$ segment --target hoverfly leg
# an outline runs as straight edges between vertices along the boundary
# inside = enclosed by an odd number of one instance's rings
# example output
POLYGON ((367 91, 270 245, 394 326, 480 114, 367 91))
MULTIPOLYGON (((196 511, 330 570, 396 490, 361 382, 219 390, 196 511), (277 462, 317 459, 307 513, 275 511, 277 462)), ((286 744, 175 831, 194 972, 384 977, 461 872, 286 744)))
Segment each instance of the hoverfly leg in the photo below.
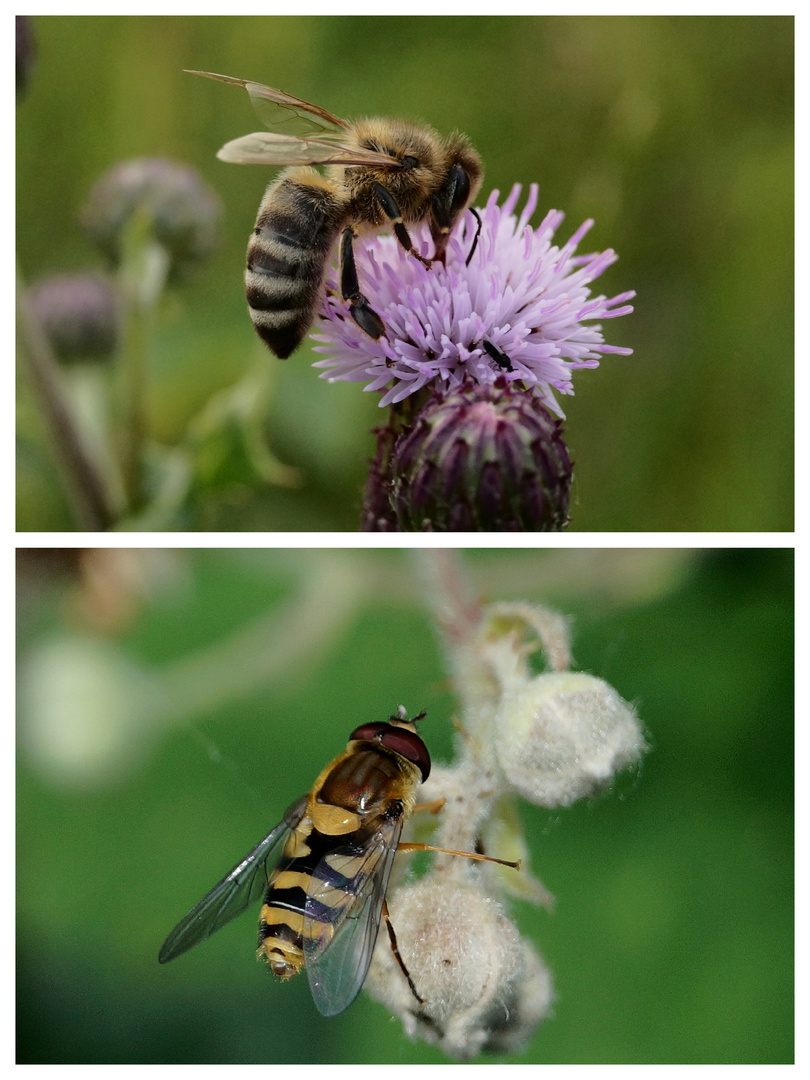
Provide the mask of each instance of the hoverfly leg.
POLYGON ((340 256, 341 297, 349 303, 349 313, 359 327, 373 339, 378 340, 385 332, 385 324, 379 316, 371 307, 367 299, 360 290, 359 282, 353 248, 354 229, 350 225, 344 229, 341 237, 340 256))
POLYGON ((428 844, 412 842, 402 842, 398 845, 397 852, 410 851, 433 851, 446 854, 468 858, 477 861, 492 862, 518 870, 521 864, 519 860, 515 862, 496 858, 479 853, 448 849, 428 844))
POLYGON ((393 926, 391 922, 386 899, 383 901, 382 912, 386 925, 392 951, 396 960, 408 983, 410 989, 420 1006, 425 1004, 425 1000, 418 994, 410 974, 403 960, 399 951, 396 937, 393 926))
POLYGON ((411 238, 403 221, 400 209, 395 200, 385 187, 375 180, 372 186, 379 203, 384 213, 391 223, 396 238, 405 251, 409 253, 427 267, 430 267, 432 260, 421 255, 414 249, 411 238))

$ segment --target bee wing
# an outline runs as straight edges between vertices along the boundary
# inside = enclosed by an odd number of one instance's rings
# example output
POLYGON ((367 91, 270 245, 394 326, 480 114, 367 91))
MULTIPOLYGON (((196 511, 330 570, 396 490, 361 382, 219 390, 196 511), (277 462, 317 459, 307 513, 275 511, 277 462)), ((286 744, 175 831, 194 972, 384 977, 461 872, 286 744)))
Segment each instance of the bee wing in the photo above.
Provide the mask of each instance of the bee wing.
POLYGON ((333 851, 316 868, 306 902, 303 931, 303 945, 310 988, 316 1007, 325 1016, 335 1015, 346 1009, 356 998, 366 978, 379 928, 383 904, 403 822, 402 816, 383 822, 361 853, 352 844, 333 851))
POLYGON ((255 110, 264 123, 272 130, 282 129, 285 134, 304 134, 327 130, 345 130, 349 125, 342 119, 313 104, 279 90, 253 82, 202 71, 186 71, 190 73, 244 88, 248 93, 255 110))
MULTIPOLYGON (((338 141, 331 141, 326 133, 319 137, 303 138, 271 132, 258 132, 229 141, 218 151, 217 156, 220 160, 231 163, 273 165, 294 165, 333 164, 351 166, 366 165, 402 169, 402 163, 390 155, 365 149, 347 146, 338 141)), ((335 140, 342 138, 336 134, 335 140)))
POLYGON ((267 863, 274 850, 299 823, 306 809, 307 797, 303 796, 287 810, 281 822, 193 907, 167 937, 159 953, 159 962, 164 963, 181 954, 207 938, 242 913, 265 892, 268 876, 267 863))

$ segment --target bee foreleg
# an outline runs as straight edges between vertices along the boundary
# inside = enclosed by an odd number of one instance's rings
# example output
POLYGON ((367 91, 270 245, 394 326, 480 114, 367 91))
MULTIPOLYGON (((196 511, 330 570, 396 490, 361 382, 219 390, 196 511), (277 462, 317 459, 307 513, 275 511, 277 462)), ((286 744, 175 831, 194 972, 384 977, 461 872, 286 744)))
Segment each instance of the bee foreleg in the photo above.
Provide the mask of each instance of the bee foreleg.
POLYGON ((401 212, 395 200, 388 190, 378 182, 374 181, 373 188, 384 214, 391 222, 395 236, 404 250, 412 255, 429 268, 432 261, 418 253, 413 246, 411 238, 403 221, 401 212))
POLYGON ((400 954, 395 933, 391 922, 386 899, 383 900, 382 912, 386 925, 389 937, 391 948, 399 967, 405 976, 409 985, 410 989, 420 1006, 425 1003, 424 999, 418 994, 410 974, 400 954))
POLYGON ((341 237, 340 254, 340 269, 341 291, 343 299, 349 303, 349 313, 359 327, 376 341, 385 333, 385 324, 372 308, 360 289, 353 247, 354 229, 349 226, 344 229, 341 237))
POLYGON ((441 811, 446 803, 446 799, 443 797, 432 801, 419 804, 414 807, 412 813, 422 812, 428 812, 435 815, 441 811))
POLYGON ((465 262, 465 266, 469 266, 477 246, 482 227, 482 223, 481 218, 476 209, 470 207, 469 210, 474 216, 477 222, 477 227, 474 239, 465 262))

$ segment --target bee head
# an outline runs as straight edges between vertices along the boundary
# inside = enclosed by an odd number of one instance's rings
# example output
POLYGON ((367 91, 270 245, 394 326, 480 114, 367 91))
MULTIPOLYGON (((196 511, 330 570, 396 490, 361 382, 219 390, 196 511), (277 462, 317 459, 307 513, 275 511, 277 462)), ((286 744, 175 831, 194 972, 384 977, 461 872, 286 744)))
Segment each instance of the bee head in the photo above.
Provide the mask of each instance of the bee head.
POLYGON ((391 717, 388 722, 374 722, 361 725, 351 733, 350 740, 377 743, 399 755, 416 766, 420 770, 422 782, 426 781, 430 773, 431 763, 430 755, 423 741, 416 731, 415 724, 425 716, 424 711, 411 720, 407 719, 404 710, 401 706, 396 717, 391 717))

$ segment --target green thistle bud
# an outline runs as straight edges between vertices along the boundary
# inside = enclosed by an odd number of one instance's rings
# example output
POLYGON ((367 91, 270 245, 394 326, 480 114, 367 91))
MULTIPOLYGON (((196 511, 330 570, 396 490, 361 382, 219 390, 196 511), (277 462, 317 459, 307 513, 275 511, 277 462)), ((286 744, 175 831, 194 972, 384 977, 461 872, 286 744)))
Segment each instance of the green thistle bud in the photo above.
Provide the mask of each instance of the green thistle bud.
POLYGON ((117 164, 100 179, 92 190, 82 216, 83 225, 90 236, 115 265, 120 263, 126 226, 137 212, 145 218, 156 240, 172 255, 172 269, 182 272, 207 257, 216 245, 218 224, 221 208, 219 199, 192 167, 160 158, 126 160, 117 164))
POLYGON ((106 359, 115 349, 119 333, 120 309, 118 298, 112 286, 101 277, 87 274, 56 275, 43 279, 32 287, 29 294, 30 305, 57 356, 66 361, 77 359, 106 359))
POLYGON ((491 387, 467 383, 457 390, 435 396, 418 414, 411 428, 396 441, 391 462, 391 501, 403 531, 559 531, 567 525, 572 466, 559 424, 537 399, 499 377, 491 387))

